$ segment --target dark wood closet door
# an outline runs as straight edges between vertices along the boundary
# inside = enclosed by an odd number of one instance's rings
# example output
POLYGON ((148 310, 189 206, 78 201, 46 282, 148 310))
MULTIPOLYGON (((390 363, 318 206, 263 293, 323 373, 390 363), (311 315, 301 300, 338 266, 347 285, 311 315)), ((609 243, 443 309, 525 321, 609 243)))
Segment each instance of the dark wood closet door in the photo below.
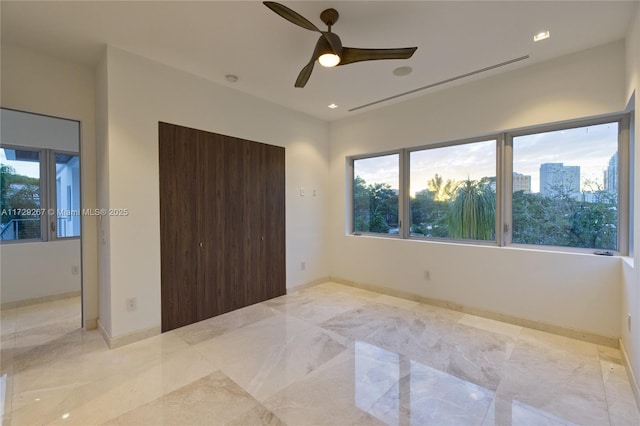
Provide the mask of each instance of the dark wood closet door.
POLYGON ((160 123, 161 203, 162 303, 162 330, 165 331, 285 294, 285 229, 284 148, 277 147, 236 138, 160 123), (179 211, 191 211, 183 220, 191 222, 187 227, 191 233, 192 245, 184 236, 180 248, 173 249, 178 231, 170 228, 175 218, 164 213, 179 204, 179 211), (191 271, 193 277, 180 281, 177 271, 191 271), (186 180, 190 182, 192 190, 182 190, 186 180), (191 153, 177 154, 179 148, 191 153), (181 310, 191 310, 191 315, 183 314, 181 310), (183 284, 190 289, 180 289, 183 284))
POLYGON ((238 227, 244 231, 238 236, 239 252, 243 254, 239 259, 238 281, 236 283, 237 293, 235 294, 234 305, 238 307, 244 304, 252 304, 265 299, 260 297, 261 290, 264 285, 264 273, 262 265, 260 264, 261 248, 264 232, 264 219, 265 213, 263 207, 265 194, 262 188, 264 180, 264 145, 237 139, 233 142, 240 150, 240 163, 238 167, 238 179, 241 184, 238 189, 237 197, 238 207, 238 227))
POLYGON ((286 226, 285 221, 285 167, 285 150, 280 147, 265 145, 265 171, 263 175, 265 199, 264 216, 264 240, 262 248, 262 265, 261 269, 265 275, 265 283, 260 288, 262 301, 280 296, 286 292, 285 288, 282 283, 286 283, 286 264, 284 260, 286 258, 285 235, 284 230, 286 226))
POLYGON ((197 320, 200 321, 225 312, 229 297, 229 290, 225 284, 227 280, 226 261, 226 243, 232 230, 228 225, 226 216, 227 200, 229 196, 226 179, 228 173, 225 158, 224 144, 214 135, 204 132, 196 131, 198 135, 197 142, 199 160, 197 164, 198 174, 198 192, 194 201, 197 210, 198 230, 198 237, 201 242, 197 260, 199 273, 198 282, 197 320))
POLYGON ((194 134, 183 129, 161 123, 159 127, 160 209, 161 271, 161 281, 162 331, 167 330, 195 322, 197 318, 196 314, 198 295, 197 286, 199 273, 196 260, 198 253, 197 239, 199 222, 196 208, 184 200, 196 200, 197 192, 195 183, 198 179, 195 165, 197 161, 197 151, 193 149, 194 134))

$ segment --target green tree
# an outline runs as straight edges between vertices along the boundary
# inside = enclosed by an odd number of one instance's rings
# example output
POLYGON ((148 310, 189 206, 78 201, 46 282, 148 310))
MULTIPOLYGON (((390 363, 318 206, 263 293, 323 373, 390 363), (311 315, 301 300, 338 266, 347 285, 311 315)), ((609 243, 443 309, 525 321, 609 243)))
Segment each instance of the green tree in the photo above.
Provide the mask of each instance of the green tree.
POLYGON ((354 180, 353 201, 353 209, 354 231, 359 232, 369 232, 369 201, 370 195, 365 182, 360 176, 356 176, 354 180))
POLYGON ((600 249, 617 249, 617 205, 616 194, 609 194, 600 187, 585 182, 583 186, 593 190, 589 192, 591 202, 580 200, 573 194, 562 190, 554 191, 554 196, 546 196, 518 191, 513 193, 512 215, 513 221, 512 241, 517 243, 600 249))
POLYGON ((434 177, 427 182, 427 188, 433 193, 433 197, 435 201, 449 201, 452 197, 456 189, 456 182, 448 178, 445 182, 441 176, 436 173, 434 177))
POLYGON ((359 175, 354 180, 354 231, 361 232, 388 233, 391 227, 398 227, 398 197, 395 191, 387 183, 376 183, 368 185, 359 175))
POLYGON ((411 222, 411 233, 423 236, 432 237, 448 237, 448 225, 446 220, 448 205, 447 201, 436 201, 434 192, 428 189, 417 192, 410 200, 411 222))
POLYGON ((484 181, 475 181, 468 179, 458 185, 453 199, 450 204, 449 209, 448 222, 450 238, 458 238, 482 240, 490 240, 494 239, 495 229, 495 193, 491 187, 484 181))
POLYGON ((16 209, 22 209, 31 210, 40 208, 39 195, 39 179, 17 174, 14 168, 8 165, 4 164, 0 166, 0 210, 1 214, 0 219, 3 226, 8 224, 15 219, 29 219, 18 222, 18 231, 20 235, 36 238, 40 237, 40 222, 38 217, 18 215, 16 209))

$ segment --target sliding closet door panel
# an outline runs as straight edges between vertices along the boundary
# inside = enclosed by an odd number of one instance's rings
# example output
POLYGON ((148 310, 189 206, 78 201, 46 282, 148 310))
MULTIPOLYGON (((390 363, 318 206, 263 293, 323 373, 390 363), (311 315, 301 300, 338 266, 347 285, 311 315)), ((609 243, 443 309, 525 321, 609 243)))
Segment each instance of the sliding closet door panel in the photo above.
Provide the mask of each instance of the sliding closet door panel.
POLYGON ((266 155, 265 172, 263 176, 264 181, 265 205, 264 209, 265 227, 265 241, 263 261, 263 269, 266 275, 266 283, 261 289, 266 292, 263 300, 280 296, 286 293, 286 272, 285 267, 286 263, 285 238, 285 212, 285 152, 284 148, 266 145, 266 155))
POLYGON ((226 181, 226 170, 224 145, 212 134, 198 131, 198 151, 197 174, 199 179, 197 196, 194 201, 196 206, 198 222, 198 237, 201 242, 198 259, 200 273, 198 291, 198 321, 226 312, 227 301, 229 297, 225 283, 226 277, 225 241, 231 231, 226 223, 227 194, 226 181))
POLYGON ((247 166, 243 148, 244 142, 233 138, 225 137, 224 144, 227 163, 226 173, 227 205, 227 221, 229 228, 233 230, 233 234, 228 234, 224 242, 226 249, 226 260, 227 280, 225 284, 229 292, 226 309, 228 311, 247 305, 243 304, 243 290, 245 278, 244 263, 244 239, 247 232, 244 218, 245 212, 244 198, 247 189, 246 172, 247 166))
POLYGON ((198 272, 196 260, 198 247, 195 242, 198 220, 195 209, 186 204, 184 200, 194 200, 196 196, 195 183, 197 179, 194 165, 197 160, 194 149, 193 132, 187 129, 160 123, 159 132, 160 204, 161 273, 162 330, 167 331, 196 321, 196 304, 198 296, 196 288, 198 272))
POLYGON ((252 142, 245 142, 243 156, 246 165, 245 176, 247 190, 243 192, 244 214, 243 220, 245 232, 243 240, 244 246, 242 250, 244 254, 242 269, 246 272, 242 288, 242 296, 246 304, 253 304, 267 299, 265 289, 266 272, 262 261, 266 253, 264 248, 266 233, 266 223, 264 206, 267 195, 264 190, 264 186, 266 150, 266 145, 252 142))

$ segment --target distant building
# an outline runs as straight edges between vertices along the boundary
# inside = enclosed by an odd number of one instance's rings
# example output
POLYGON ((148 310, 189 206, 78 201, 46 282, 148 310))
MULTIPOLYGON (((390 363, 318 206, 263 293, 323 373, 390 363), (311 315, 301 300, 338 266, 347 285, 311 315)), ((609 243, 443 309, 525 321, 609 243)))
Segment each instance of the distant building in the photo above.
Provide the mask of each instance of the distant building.
POLYGON ((571 197, 577 200, 581 200, 580 185, 580 166, 566 166, 562 163, 543 163, 540 167, 540 194, 544 196, 550 197, 562 194, 567 194, 571 197))
POLYGON ((599 198, 598 194, 592 191, 584 191, 582 194, 582 201, 588 203, 594 203, 599 202, 599 198))
POLYGON ((608 193, 614 196, 617 195, 618 189, 618 153, 616 152, 610 159, 606 170, 604 173, 604 190, 608 193))
POLYGON ((531 176, 521 174, 514 171, 513 176, 513 192, 522 191, 526 193, 531 193, 531 176))

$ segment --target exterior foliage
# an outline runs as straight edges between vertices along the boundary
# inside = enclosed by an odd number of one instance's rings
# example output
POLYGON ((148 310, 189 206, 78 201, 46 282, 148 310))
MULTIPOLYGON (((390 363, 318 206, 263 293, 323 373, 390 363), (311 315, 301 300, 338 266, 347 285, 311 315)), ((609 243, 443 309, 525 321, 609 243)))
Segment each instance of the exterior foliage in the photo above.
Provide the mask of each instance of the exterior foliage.
POLYGON ((354 180, 354 232, 388 233, 394 229, 397 233, 398 223, 398 198, 397 194, 388 184, 376 183, 368 185, 361 177, 357 176, 354 180))
POLYGON ((603 191, 596 195, 595 202, 583 202, 565 194, 549 197, 518 191, 513 194, 513 230, 512 241, 516 243, 540 245, 550 245, 613 250, 617 249, 617 210, 614 196, 610 197, 603 191))
POLYGON ((17 231, 27 238, 38 238, 40 233, 40 222, 38 216, 24 216, 18 213, 22 211, 28 211, 40 208, 39 187, 39 179, 25 176, 17 174, 12 166, 5 165, 0 166, 0 206, 2 211, 0 227, 0 238, 4 238, 5 229, 15 223, 17 226, 17 231))
MULTIPOLYGON (((512 215, 512 239, 513 243, 615 250, 617 246, 617 201, 615 196, 600 188, 590 191, 591 197, 590 202, 582 201, 566 191, 556 191, 555 196, 544 196, 539 193, 513 192, 512 215)), ((438 238, 470 239, 488 241, 495 240, 496 212, 496 196, 492 178, 454 182, 437 175, 428 182, 427 189, 417 192, 410 200, 410 235, 438 238)), ((359 176, 354 179, 354 232, 395 233, 398 227, 398 195, 388 184, 368 184, 359 176)))
POLYGON ((457 185, 455 196, 449 205, 448 218, 450 238, 482 240, 491 240, 495 239, 495 211, 496 195, 492 188, 484 181, 473 181, 468 179, 457 185))

